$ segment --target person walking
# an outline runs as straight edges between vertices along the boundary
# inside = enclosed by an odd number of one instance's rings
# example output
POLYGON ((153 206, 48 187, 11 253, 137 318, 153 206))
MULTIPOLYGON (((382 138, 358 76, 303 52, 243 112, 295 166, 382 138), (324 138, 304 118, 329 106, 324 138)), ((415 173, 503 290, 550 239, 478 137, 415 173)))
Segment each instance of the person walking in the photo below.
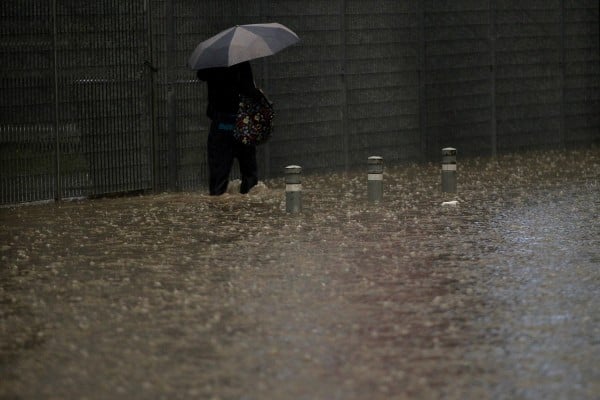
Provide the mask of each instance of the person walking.
POLYGON ((243 94, 253 98, 258 98, 262 95, 255 84, 250 63, 246 61, 229 67, 218 67, 198 70, 197 75, 198 79, 206 82, 208 89, 208 104, 206 114, 210 119, 211 123, 207 143, 209 174, 209 195, 220 195, 226 192, 234 159, 238 160, 242 180, 239 193, 246 194, 258 183, 258 176, 256 154, 256 146, 244 144, 234 139, 233 131, 239 105, 239 95, 243 94))

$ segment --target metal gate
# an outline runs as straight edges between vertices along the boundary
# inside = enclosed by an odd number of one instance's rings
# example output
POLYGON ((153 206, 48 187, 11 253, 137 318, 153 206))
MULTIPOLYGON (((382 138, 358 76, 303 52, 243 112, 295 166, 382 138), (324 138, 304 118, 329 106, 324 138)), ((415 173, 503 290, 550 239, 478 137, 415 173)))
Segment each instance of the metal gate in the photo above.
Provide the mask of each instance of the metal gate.
POLYGON ((152 187, 152 137, 151 69, 144 66, 150 51, 147 0, 105 0, 100 2, 19 0, 5 0, 0 5, 0 61, 2 65, 0 110, 1 202, 9 203, 143 190, 152 187))

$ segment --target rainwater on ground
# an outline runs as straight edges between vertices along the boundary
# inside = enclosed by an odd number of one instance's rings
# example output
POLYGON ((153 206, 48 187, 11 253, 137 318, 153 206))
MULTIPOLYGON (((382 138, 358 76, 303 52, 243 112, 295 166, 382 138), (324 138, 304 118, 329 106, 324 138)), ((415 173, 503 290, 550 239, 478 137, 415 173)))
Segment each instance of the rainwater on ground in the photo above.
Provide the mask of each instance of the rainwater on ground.
POLYGON ((529 153, 458 161, 458 194, 441 194, 439 164, 385 166, 383 200, 379 205, 367 202, 366 169, 346 174, 303 175, 303 212, 286 214, 283 179, 263 182, 248 195, 228 194, 214 199, 203 193, 177 193, 0 208, 0 399, 599 399, 600 392, 600 148, 574 151, 529 153), (440 204, 458 199, 456 206, 440 204))

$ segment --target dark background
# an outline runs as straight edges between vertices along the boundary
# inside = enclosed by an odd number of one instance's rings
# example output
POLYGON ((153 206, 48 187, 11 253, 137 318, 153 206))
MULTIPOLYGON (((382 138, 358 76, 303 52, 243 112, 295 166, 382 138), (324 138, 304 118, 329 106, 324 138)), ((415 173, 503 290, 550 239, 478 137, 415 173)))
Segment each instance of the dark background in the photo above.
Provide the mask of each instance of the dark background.
POLYGON ((460 157, 487 156, 530 149, 588 147, 600 142, 600 107, 599 4, 597 0, 456 0, 452 1, 354 0, 169 0, 108 0, 89 2, 74 0, 5 0, 0 3, 0 203, 6 204, 48 199, 146 191, 203 189, 206 181, 205 142, 209 123, 205 116, 206 90, 186 66, 187 58, 199 42, 235 24, 279 21, 298 33, 303 42, 272 57, 252 62, 257 80, 274 102, 277 112, 274 139, 259 150, 262 178, 280 176, 285 165, 300 164, 305 170, 324 173, 364 167, 368 156, 380 155, 390 164, 412 161, 438 161, 443 146, 457 147, 460 157))

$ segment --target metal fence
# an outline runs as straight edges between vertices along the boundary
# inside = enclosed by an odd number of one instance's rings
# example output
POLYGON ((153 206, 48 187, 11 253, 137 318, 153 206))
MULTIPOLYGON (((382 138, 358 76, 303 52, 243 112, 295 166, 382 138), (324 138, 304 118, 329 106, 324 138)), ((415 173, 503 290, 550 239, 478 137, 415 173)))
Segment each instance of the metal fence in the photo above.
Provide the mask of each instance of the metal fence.
POLYGON ((4 0, 0 5, 0 91, 0 204, 50 199, 155 190, 188 190, 204 187, 207 178, 205 140, 208 130, 205 89, 185 65, 188 55, 200 41, 234 24, 275 21, 288 25, 302 37, 302 43, 275 56, 253 62, 256 78, 277 106, 276 126, 273 140, 258 150, 262 177, 278 176, 286 164, 299 164, 309 171, 341 170, 364 164, 369 155, 381 155, 388 163, 435 158, 443 146, 454 146, 464 155, 489 155, 526 148, 586 146, 600 141, 599 1, 523 0, 410 1, 406 0, 157 0, 102 0, 85 2, 74 0, 4 0))

